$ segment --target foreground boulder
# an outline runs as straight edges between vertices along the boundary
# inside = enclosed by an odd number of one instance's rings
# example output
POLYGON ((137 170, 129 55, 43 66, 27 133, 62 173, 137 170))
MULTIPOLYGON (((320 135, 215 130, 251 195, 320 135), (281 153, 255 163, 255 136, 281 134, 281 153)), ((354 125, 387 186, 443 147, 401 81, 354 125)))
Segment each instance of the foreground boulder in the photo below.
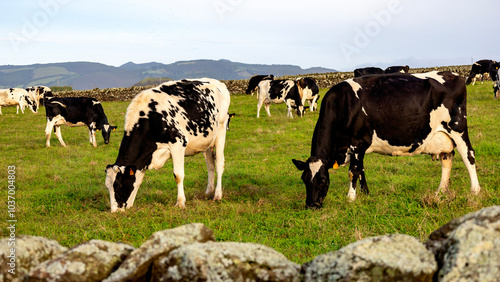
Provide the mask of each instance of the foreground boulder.
POLYGON ((100 281, 109 276, 112 271, 121 263, 134 248, 128 244, 120 243, 115 243, 98 240, 92 240, 74 247, 55 258, 44 262, 37 267, 31 270, 28 275, 28 281, 100 281))
POLYGON ((302 266, 302 273, 304 276, 304 281, 432 281, 433 274, 437 271, 437 266, 433 254, 425 248, 425 246, 415 238, 406 235, 396 234, 368 238, 351 244, 337 251, 319 256, 302 266))
POLYGON ((290 261, 282 254, 266 246, 252 243, 218 242, 211 243, 186 245, 177 249, 155 261, 153 268, 152 276, 154 281, 300 281, 300 265, 290 261))
POLYGON ((163 255, 167 255, 173 250, 187 244, 191 244, 199 242, 214 241, 213 231, 201 223, 194 223, 172 229, 156 232, 144 243, 138 248, 131 253, 115 272, 104 281, 108 282, 113 281, 124 281, 131 280, 135 281, 143 279, 148 273, 148 271, 154 260, 163 255))
POLYGON ((500 274, 500 206, 492 206, 456 219, 454 219, 431 234, 425 243, 426 247, 434 253, 440 269, 435 278, 441 281, 473 280, 474 281, 498 281, 500 274))
POLYGON ((47 239, 47 238, 35 236, 22 235, 15 238, 15 246, 13 243, 9 244, 8 238, 0 239, 0 281, 23 281, 24 276, 28 274, 30 270, 45 261, 50 260, 56 257, 67 250, 67 248, 62 246, 56 241, 47 239), (11 262, 11 254, 10 249, 15 249, 15 265, 9 265, 11 262), (8 272, 11 268, 11 266, 15 266, 14 274, 8 272))

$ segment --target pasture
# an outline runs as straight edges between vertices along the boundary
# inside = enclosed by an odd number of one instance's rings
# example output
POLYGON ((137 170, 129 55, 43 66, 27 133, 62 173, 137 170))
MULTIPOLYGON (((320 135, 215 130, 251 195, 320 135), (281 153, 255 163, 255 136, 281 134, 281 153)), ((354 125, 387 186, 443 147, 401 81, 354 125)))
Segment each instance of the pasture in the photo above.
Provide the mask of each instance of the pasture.
MULTIPOLYGON (((309 156, 311 139, 318 113, 305 112, 305 118, 286 118, 286 105, 271 105, 271 118, 264 114, 256 118, 256 97, 232 92, 230 111, 237 114, 231 121, 226 141, 222 201, 214 202, 204 195, 207 178, 206 166, 202 153, 186 159, 184 187, 187 200, 185 211, 175 207, 177 191, 170 160, 160 171, 147 171, 133 208, 123 213, 110 214, 109 193, 104 184, 106 165, 115 162, 123 132, 124 116, 129 102, 102 102, 110 123, 119 127, 112 135, 109 145, 105 145, 100 133, 96 134, 98 147, 94 149, 88 141, 87 127, 61 127, 63 137, 68 147, 63 148, 53 134, 50 148, 45 147, 45 109, 41 108, 40 113, 15 114, 15 107, 3 108, 0 118, 0 179, 1 183, 0 208, 3 220, 0 237, 7 237, 7 204, 8 166, 15 166, 17 236, 23 234, 42 236, 55 240, 68 247, 92 239, 127 242, 137 247, 157 231, 195 222, 203 223, 213 230, 218 241, 254 242, 272 247, 294 262, 303 263, 321 254, 336 250, 359 239, 384 234, 401 233, 410 235, 425 241, 430 233, 452 219, 487 206, 500 205, 500 100, 493 100, 491 82, 468 87, 468 122, 471 141, 476 152, 478 175, 482 190, 478 196, 471 196, 469 176, 457 152, 452 170, 450 190, 435 197, 434 193, 439 185, 441 170, 440 161, 432 161, 430 156, 394 157, 370 154, 365 157, 365 171, 371 195, 359 193, 356 202, 347 202, 348 183, 347 166, 331 172, 331 183, 329 193, 321 210, 305 210, 305 187, 300 178, 301 174, 291 162, 292 158, 306 160, 309 156)), ((327 89, 322 89, 320 93, 323 98, 327 89)))

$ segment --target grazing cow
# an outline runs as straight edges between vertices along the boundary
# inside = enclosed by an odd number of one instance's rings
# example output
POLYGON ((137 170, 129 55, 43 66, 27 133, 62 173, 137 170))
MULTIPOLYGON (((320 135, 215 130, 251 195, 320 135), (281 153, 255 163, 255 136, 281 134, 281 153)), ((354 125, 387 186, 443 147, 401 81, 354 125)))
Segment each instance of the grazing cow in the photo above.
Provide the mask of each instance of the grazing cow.
POLYGON ((296 79, 296 84, 297 84, 300 97, 301 97, 302 105, 305 106, 305 102, 308 101, 310 110, 311 112, 317 109, 317 101, 319 98, 319 88, 317 83, 314 79, 309 77, 304 77, 306 78, 300 78, 296 79))
POLYGON ((494 99, 498 99, 500 96, 500 84, 499 65, 500 63, 496 63, 496 64, 491 72, 492 76, 491 77, 494 82, 493 89, 494 87, 494 99))
POLYGON ((334 86, 328 91, 323 99, 318 120, 312 137, 311 156, 306 162, 292 160, 296 167, 303 172, 302 178, 307 190, 306 207, 321 208, 330 184, 328 169, 350 164, 349 169, 350 186, 348 196, 351 201, 356 199, 356 183, 359 178, 362 192, 368 193, 363 161, 365 154, 373 152, 395 156, 425 154, 440 157, 442 168, 442 178, 437 192, 448 187, 455 146, 469 172, 472 193, 477 194, 480 190, 476 172, 474 151, 468 137, 466 106, 466 91, 464 79, 450 72, 432 72, 423 74, 400 74, 378 75, 346 80, 334 86))
POLYGON ((81 126, 86 125, 89 130, 89 140, 95 148, 97 145, 95 134, 96 131, 102 131, 102 134, 105 144, 109 143, 111 131, 117 128, 110 125, 100 102, 96 98, 78 97, 59 98, 53 97, 45 98, 45 103, 47 123, 45 131, 46 137, 46 146, 50 148, 50 140, 52 129, 53 129, 62 146, 66 147, 66 145, 62 138, 60 126, 61 125, 65 124, 69 126, 81 126))
MULTIPOLYGON (((483 74, 476 74, 472 79, 472 85, 475 85, 475 82, 479 79, 481 83, 481 84, 485 84, 484 83, 485 76, 487 76, 489 75, 485 73, 483 74)), ((488 79, 488 77, 485 78, 488 79)))
POLYGON ((396 73, 409 73, 409 66, 407 65, 403 66, 391 66, 386 68, 384 72, 385 74, 396 73))
POLYGON ((26 88, 26 91, 31 94, 32 98, 34 96, 38 109, 40 106, 40 99, 42 102, 43 107, 44 105, 44 99, 49 97, 53 97, 53 94, 50 88, 46 86, 34 86, 26 88))
POLYGON ((268 116, 271 116, 269 107, 271 103, 275 104, 286 103, 287 107, 287 117, 293 117, 292 112, 292 106, 297 108, 297 115, 302 116, 304 112, 304 108, 302 102, 296 82, 292 80, 263 80, 258 84, 259 92, 258 102, 257 109, 257 117, 259 117, 262 104, 264 104, 268 116))
POLYGON ((237 114, 235 113, 228 113, 228 120, 226 129, 229 130, 229 125, 232 117, 233 117, 237 114))
POLYGON ((11 88, 9 89, 0 89, 0 114, 2 114, 1 109, 2 106, 11 106, 16 105, 17 109, 16 113, 18 114, 20 108, 22 113, 24 113, 24 108, 27 107, 34 113, 38 113, 38 108, 36 103, 31 94, 24 89, 18 88, 11 88))
POLYGON ((365 68, 359 68, 354 70, 354 76, 355 78, 364 76, 369 75, 380 74, 384 74, 384 70, 380 69, 382 68, 374 67, 367 67, 365 68))
POLYGON ((170 157, 173 162, 173 171, 178 190, 177 206, 184 209, 186 200, 183 187, 184 171, 184 157, 203 152, 207 166, 208 176, 207 194, 214 193, 215 166, 217 170, 217 184, 213 200, 220 200, 222 196, 222 175, 224 168, 224 152, 230 95, 226 85, 214 79, 203 78, 199 79, 172 81, 164 83, 154 88, 143 91, 134 98, 128 108, 125 119, 125 131, 115 163, 107 166, 106 185, 110 193, 111 212, 122 211, 132 207, 137 193, 147 169, 154 169, 159 170, 170 157))
POLYGON ((469 85, 478 74, 480 74, 489 73, 493 80, 492 70, 493 70, 492 66, 496 65, 496 62, 491 60, 479 60, 473 64, 470 72, 468 78, 467 76, 466 85, 469 85))
POLYGON ((257 75, 253 76, 250 78, 248 86, 245 92, 246 94, 250 94, 253 96, 254 91, 258 91, 258 84, 263 80, 274 80, 274 75, 270 74, 272 75, 257 75))

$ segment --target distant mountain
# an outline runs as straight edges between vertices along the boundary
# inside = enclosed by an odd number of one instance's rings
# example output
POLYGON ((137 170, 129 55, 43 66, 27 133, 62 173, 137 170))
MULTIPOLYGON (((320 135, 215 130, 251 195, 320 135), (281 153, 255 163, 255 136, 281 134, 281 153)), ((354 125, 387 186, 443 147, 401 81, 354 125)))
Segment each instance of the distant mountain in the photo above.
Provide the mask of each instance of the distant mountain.
POLYGON ((167 77, 173 79, 208 77, 224 80, 247 79, 256 74, 273 74, 277 76, 316 73, 335 72, 336 70, 319 67, 315 68, 303 69, 299 66, 287 65, 269 65, 237 63, 226 60, 195 60, 193 61, 181 61, 171 64, 164 64, 155 62, 140 64, 129 62, 119 67, 90 62, 76 62, 41 64, 18 66, 8 65, 0 66, 0 88, 20 87, 22 88, 33 85, 60 86, 71 86, 75 89, 80 90, 98 88, 129 87, 148 77, 155 78, 167 77))

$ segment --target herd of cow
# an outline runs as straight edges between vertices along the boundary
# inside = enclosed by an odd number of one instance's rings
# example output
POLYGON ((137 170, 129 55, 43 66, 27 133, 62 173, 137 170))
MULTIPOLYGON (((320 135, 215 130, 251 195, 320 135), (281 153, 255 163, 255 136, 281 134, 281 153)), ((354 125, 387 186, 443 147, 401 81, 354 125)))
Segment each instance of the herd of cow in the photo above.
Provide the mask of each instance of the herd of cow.
MULTIPOLYGON (((448 187, 455 147, 460 155, 469 173, 472 194, 481 192, 475 165, 475 154, 468 137, 466 103, 466 86, 476 74, 488 72, 495 83, 495 91, 498 96, 498 63, 491 61, 485 68, 480 60, 473 67, 467 80, 451 72, 434 72, 419 74, 408 74, 409 66, 391 67, 386 69, 368 68, 354 70, 355 77, 339 83, 328 90, 322 101, 318 119, 313 133, 310 157, 306 161, 292 160, 294 164, 302 172, 302 180, 306 187, 306 208, 321 208, 329 187, 329 169, 350 164, 348 172, 350 180, 348 198, 355 201, 358 178, 362 192, 369 193, 363 163, 364 155, 373 152, 395 156, 428 154, 440 159, 442 167, 441 181, 437 192, 448 187)), ((224 149, 229 120, 230 94, 225 84, 215 79, 203 78, 171 81, 141 92, 135 96, 128 107, 125 117, 124 133, 115 163, 107 166, 105 184, 109 191, 111 211, 125 210, 132 207, 146 170, 151 169, 158 170, 172 157, 174 177, 178 187, 177 206, 184 208, 186 200, 183 187, 184 171, 184 157, 202 152, 205 158, 208 174, 207 196, 213 194, 213 200, 222 199, 222 176, 224 169, 224 149), (217 183, 215 187, 215 172, 217 172, 217 183)), ((46 133, 46 146, 50 146, 50 137, 53 129, 62 146, 66 146, 62 138, 60 126, 64 124, 71 126, 87 125, 89 132, 89 141, 96 147, 95 131, 102 131, 104 142, 109 143, 110 133, 117 127, 110 125, 99 101, 93 98, 78 97, 70 98, 54 98, 49 87, 39 86, 25 89, 14 88, 0 91, 0 106, 15 105, 23 111, 26 106, 36 113, 41 105, 45 105, 47 121, 46 133)), ((316 110, 319 90, 315 79, 305 77, 294 80, 275 80, 273 75, 259 75, 251 78, 246 93, 258 92, 257 118, 263 103, 268 114, 270 103, 286 103, 288 109, 287 116, 292 117, 292 108, 296 109, 298 116, 304 116, 306 100, 311 111, 316 110)))

